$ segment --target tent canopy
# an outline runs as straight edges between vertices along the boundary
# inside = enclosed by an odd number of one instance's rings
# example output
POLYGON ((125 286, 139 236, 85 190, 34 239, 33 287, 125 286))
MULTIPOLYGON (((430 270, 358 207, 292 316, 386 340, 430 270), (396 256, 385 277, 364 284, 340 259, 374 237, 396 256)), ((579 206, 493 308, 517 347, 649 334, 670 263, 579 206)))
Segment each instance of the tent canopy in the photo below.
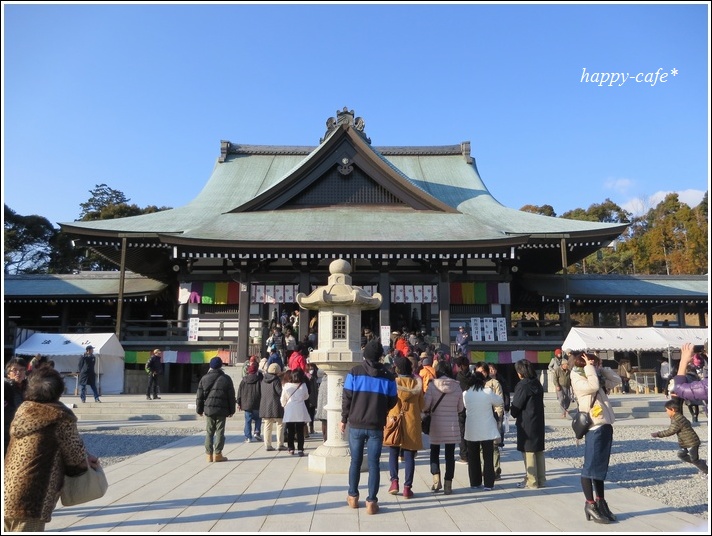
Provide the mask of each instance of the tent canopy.
MULTIPOLYGON (((55 369, 64 374, 73 374, 77 372, 80 357, 84 354, 88 345, 92 345, 97 359, 95 369, 98 375, 97 386, 102 394, 119 394, 123 392, 124 382, 124 362, 125 352, 115 333, 82 333, 76 334, 34 333, 14 351, 16 356, 32 356, 39 354, 47 357, 55 361, 55 369)), ((76 378, 65 376, 65 383, 69 391, 74 391, 76 378)))
POLYGON ((125 352, 116 335, 112 333, 82 333, 68 334, 46 333, 34 333, 14 351, 16 355, 33 355, 40 354, 50 357, 72 355, 80 356, 85 353, 86 346, 90 345, 94 346, 94 353, 100 355, 110 355, 124 358, 125 352))
POLYGON ((680 348, 686 341, 699 346, 703 344, 709 339, 709 330, 705 328, 659 328, 655 327, 635 328, 579 328, 573 327, 562 345, 562 349, 567 352, 572 351, 661 351, 670 348, 680 348))

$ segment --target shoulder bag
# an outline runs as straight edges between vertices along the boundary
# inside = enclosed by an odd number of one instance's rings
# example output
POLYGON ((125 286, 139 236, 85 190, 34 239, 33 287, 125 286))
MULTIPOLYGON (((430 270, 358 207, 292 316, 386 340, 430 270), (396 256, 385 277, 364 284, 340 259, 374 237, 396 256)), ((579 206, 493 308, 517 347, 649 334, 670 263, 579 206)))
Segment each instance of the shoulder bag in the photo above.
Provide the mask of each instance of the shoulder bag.
POLYGON ((100 465, 96 470, 92 468, 87 460, 88 469, 82 473, 76 476, 65 476, 64 483, 61 493, 61 501, 64 506, 71 506, 88 502, 98 499, 104 496, 108 488, 108 482, 103 469, 100 465))
POLYGON ((429 435, 430 431, 431 420, 431 416, 445 395, 443 392, 440 397, 436 403, 430 411, 425 413, 421 421, 422 432, 427 435, 429 435))
POLYGON ((401 445, 403 440, 403 426, 404 412, 401 406, 401 411, 397 414, 391 417, 388 417, 383 434, 383 446, 392 446, 396 447, 401 445))
MULTIPOLYGON (((583 412, 579 410, 573 417, 572 426, 576 439, 578 440, 582 439, 589 430, 593 424, 593 421, 589 411, 583 412)), ((590 407, 593 408, 598 392, 592 398, 590 407)))

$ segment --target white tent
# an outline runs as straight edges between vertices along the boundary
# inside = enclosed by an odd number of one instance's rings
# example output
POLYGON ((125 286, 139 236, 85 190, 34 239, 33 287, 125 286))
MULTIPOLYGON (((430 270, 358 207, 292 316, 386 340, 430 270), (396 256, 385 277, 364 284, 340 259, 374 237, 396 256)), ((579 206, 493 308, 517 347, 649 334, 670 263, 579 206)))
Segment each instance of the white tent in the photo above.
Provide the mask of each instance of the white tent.
MULTIPOLYGON (((80 333, 76 334, 34 333, 15 350, 15 355, 24 356, 33 356, 39 353, 55 361, 55 369, 64 374, 73 374, 77 372, 80 357, 85 353, 86 346, 93 345, 96 357, 97 387, 101 394, 122 394, 124 387, 124 363, 125 351, 114 333, 80 333)), ((65 376, 65 381, 68 392, 74 392, 76 384, 76 376, 65 376)))
POLYGON ((705 328, 666 328, 650 327, 638 328, 634 327, 624 328, 579 328, 573 327, 561 347, 565 351, 636 351, 661 351, 671 349, 678 349, 686 342, 690 342, 696 345, 703 345, 709 339, 709 330, 705 328))

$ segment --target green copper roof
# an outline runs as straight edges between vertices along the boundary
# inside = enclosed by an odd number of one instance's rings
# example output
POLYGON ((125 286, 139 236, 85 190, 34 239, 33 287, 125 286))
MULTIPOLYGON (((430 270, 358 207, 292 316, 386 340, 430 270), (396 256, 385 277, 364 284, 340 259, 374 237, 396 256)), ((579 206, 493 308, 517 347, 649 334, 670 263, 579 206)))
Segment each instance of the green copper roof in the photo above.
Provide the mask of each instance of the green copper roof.
MULTIPOLYGON (((79 298, 117 297, 119 292, 119 281, 120 271, 91 271, 74 274, 64 274, 50 275, 44 274, 4 275, 4 301, 26 301, 34 299, 44 301, 53 300, 62 301, 62 298, 79 298)), ((125 299, 143 297, 156 294, 165 289, 167 285, 149 278, 133 273, 127 272, 125 278, 124 295, 125 299)))

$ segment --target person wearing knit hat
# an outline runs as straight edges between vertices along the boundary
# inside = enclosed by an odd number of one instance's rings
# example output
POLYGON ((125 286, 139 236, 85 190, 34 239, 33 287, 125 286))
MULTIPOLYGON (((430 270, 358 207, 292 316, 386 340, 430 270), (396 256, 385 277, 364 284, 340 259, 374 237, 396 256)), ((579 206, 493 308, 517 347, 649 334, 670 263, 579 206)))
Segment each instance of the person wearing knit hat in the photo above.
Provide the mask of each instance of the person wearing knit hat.
POLYGON ((379 462, 383 445, 383 431, 388 413, 398 402, 397 388, 394 376, 388 372, 380 360, 384 353, 380 339, 373 339, 363 349, 363 361, 352 368, 347 375, 343 386, 341 420, 338 427, 343 435, 346 431, 346 425, 349 424, 348 440, 351 457, 349 471, 347 503, 351 508, 359 508, 359 487, 362 463, 366 446, 368 453, 368 494, 366 498, 366 514, 376 514, 379 509, 377 494, 380 483, 380 466, 379 462))
POLYGON ((383 346, 381 345, 380 338, 376 338, 368 342, 365 346, 362 353, 364 358, 365 359, 375 363, 379 362, 381 358, 384 354, 383 346))
POLYGON ((422 379, 423 392, 426 392, 430 381, 434 380, 437 376, 437 372, 432 365, 433 365, 432 357, 429 356, 421 360, 421 367, 418 374, 422 379))
POLYGON ((554 354, 548 366, 548 370, 553 373, 557 369, 561 366, 561 363, 564 358, 562 352, 560 348, 556 348, 554 351, 554 354))
POLYGON ((228 460, 222 453, 225 442, 225 427, 227 417, 232 417, 236 411, 235 391, 232 378, 222 370, 222 359, 216 356, 211 359, 209 365, 209 371, 200 379, 196 394, 196 411, 199 416, 205 415, 206 421, 206 427, 205 450, 208 462, 219 462, 228 460))
POLYGON ((280 401, 282 390, 282 379, 281 375, 282 369, 278 363, 273 363, 268 366, 261 383, 261 391, 259 409, 259 414, 262 421, 264 447, 266 451, 275 451, 272 441, 273 431, 276 427, 276 437, 277 449, 281 451, 287 449, 284 445, 285 437, 283 421, 284 411, 280 401))
POLYGON ((250 359, 246 370, 247 374, 242 379, 239 385, 237 393, 237 406, 239 410, 244 411, 244 428, 245 442, 262 442, 261 431, 262 420, 259 412, 261 395, 261 386, 263 377, 262 373, 258 372, 258 366, 256 355, 254 360, 250 359))

